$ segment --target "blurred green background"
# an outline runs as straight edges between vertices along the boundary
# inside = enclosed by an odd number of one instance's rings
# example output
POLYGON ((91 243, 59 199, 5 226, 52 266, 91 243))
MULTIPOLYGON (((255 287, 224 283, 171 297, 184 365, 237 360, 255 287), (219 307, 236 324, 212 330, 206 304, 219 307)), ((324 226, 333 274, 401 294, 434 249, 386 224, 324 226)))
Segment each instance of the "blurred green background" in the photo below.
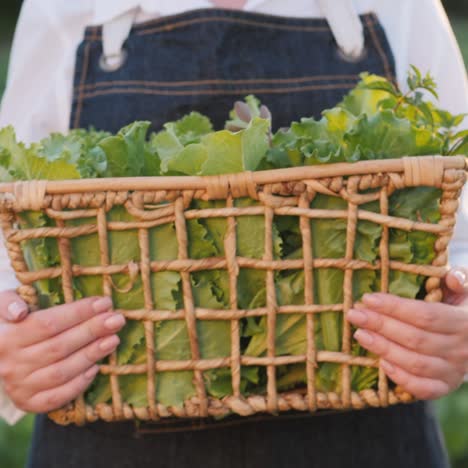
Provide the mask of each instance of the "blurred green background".
MULTIPOLYGON (((468 383, 450 396, 439 401, 436 406, 454 468, 468 468, 468 383)), ((32 428, 33 418, 29 416, 12 428, 0 421, 0 468, 20 468, 24 466, 32 428)), ((10 0, 3 0, 0 9, 0 97, 5 86, 9 52, 14 28, 20 5, 20 1, 10 0)), ((450 18, 464 55, 465 61, 468 66, 468 2, 457 0, 446 0, 444 3, 448 10, 450 18)))

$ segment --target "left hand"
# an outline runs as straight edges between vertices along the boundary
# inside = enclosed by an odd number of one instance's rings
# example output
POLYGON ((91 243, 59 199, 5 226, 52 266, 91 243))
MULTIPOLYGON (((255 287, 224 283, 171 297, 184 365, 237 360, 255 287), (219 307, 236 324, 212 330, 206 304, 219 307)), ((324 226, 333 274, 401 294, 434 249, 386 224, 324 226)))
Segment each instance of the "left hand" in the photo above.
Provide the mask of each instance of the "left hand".
POLYGON ((439 398, 458 388, 468 373, 468 269, 456 268, 448 272, 444 280, 444 303, 429 303, 421 301, 404 299, 388 294, 368 294, 363 297, 361 304, 357 304, 347 314, 347 320, 359 328, 354 335, 357 341, 365 348, 381 358, 381 366, 390 379, 417 398, 426 400, 439 398))

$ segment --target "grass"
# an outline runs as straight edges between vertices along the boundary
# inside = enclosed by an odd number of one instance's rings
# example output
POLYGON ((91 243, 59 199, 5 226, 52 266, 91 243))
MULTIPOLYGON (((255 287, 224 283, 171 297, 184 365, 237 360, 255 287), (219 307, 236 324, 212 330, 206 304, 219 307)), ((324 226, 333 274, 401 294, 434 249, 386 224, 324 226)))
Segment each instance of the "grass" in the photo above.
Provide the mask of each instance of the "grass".
POLYGON ((468 415, 468 384, 465 384, 458 390, 449 396, 442 399, 436 402, 436 406, 437 414, 443 430, 448 451, 452 460, 453 468, 466 468, 468 465, 468 433, 466 430, 466 423, 468 415))
POLYGON ((9 48, 4 46, 2 48, 0 45, 0 96, 2 95, 5 88, 8 63, 9 55, 9 48))
POLYGON ((11 41, 13 36, 15 24, 14 18, 12 18, 7 15, 1 16, 0 14, 0 99, 2 95, 6 84, 7 67, 8 68, 9 53, 11 46, 11 41))
POLYGON ((11 427, 6 425, 7 424, 0 420, 0 466, 3 468, 20 468, 25 466, 27 455, 27 448, 30 442, 30 435, 32 431, 34 417, 30 415, 25 418, 15 426, 11 427))
POLYGON ((459 43, 464 57, 465 63, 468 67, 468 18, 457 17, 459 18, 453 18, 451 21, 453 27, 459 43))

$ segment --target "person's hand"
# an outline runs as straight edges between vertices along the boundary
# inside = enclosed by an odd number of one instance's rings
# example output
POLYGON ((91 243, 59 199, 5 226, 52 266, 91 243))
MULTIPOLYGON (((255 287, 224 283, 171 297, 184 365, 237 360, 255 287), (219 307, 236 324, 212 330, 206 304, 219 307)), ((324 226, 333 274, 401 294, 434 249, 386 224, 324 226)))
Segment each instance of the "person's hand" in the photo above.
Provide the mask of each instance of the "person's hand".
POLYGON ((5 391, 17 408, 27 412, 42 413, 57 409, 75 398, 87 388, 98 372, 98 361, 111 353, 119 343, 119 338, 116 334, 123 326, 125 322, 124 317, 111 311, 112 304, 109 298, 89 298, 29 314, 26 304, 12 291, 0 292, 0 380, 5 391))
POLYGON ((464 375, 468 373, 468 270, 460 268, 450 270, 444 280, 444 304, 404 299, 392 295, 379 293, 365 295, 360 303, 347 313, 347 319, 358 328, 354 336, 361 345, 381 358, 381 366, 391 380, 419 399, 435 399, 441 397, 458 388, 464 380, 464 375))

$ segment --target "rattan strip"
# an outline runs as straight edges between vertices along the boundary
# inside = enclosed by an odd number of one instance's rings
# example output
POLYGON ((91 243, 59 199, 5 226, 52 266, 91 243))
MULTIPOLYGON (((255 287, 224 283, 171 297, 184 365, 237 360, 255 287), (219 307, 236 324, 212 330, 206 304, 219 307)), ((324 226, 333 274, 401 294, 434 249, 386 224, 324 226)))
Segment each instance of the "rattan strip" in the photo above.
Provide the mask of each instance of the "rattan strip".
MULTIPOLYGON (((242 399, 231 397, 227 397, 222 400, 209 397, 207 412, 208 416, 219 417, 235 414, 246 416, 268 412, 267 399, 263 396, 255 395, 242 399)), ((135 407, 125 404, 122 418, 117 418, 110 405, 99 404, 94 407, 86 406, 86 422, 93 422, 103 420, 109 422, 138 419, 144 421, 151 420, 148 408, 144 407, 135 407)), ((162 418, 191 418, 200 416, 200 402, 196 397, 186 401, 183 407, 174 407, 158 404, 158 412, 162 418)), ((291 392, 278 394, 278 412, 293 411, 308 411, 308 405, 307 396, 297 392, 291 392)), ((352 392, 350 408, 355 409, 363 409, 369 407, 379 408, 379 400, 377 392, 369 389, 358 392, 352 392)), ((342 402, 339 394, 331 392, 327 393, 317 392, 316 397, 318 409, 340 410, 347 409, 342 402)), ((66 425, 75 422, 75 412, 73 406, 48 414, 57 424, 66 425)), ((389 404, 409 403, 415 400, 410 394, 404 392, 391 390, 389 394, 389 404)))
POLYGON ((143 207, 139 208, 129 201, 125 202, 125 207, 130 215, 141 221, 152 221, 156 220, 165 219, 170 216, 173 216, 175 212, 175 207, 174 203, 165 203, 161 205, 157 206, 153 209, 148 210, 143 207))
MULTIPOLYGON (((150 413, 152 419, 158 419, 158 415, 156 401, 156 387, 155 364, 155 326, 153 321, 147 319, 144 322, 147 368, 147 399, 150 413)), ((151 282, 150 254, 148 230, 141 228, 138 232, 141 262, 141 275, 145 310, 148 312, 154 309, 154 305, 151 282)))
MULTIPOLYGON (((276 317, 277 305, 275 279, 275 272, 271 270, 267 270, 266 275, 266 293, 267 315, 267 357, 270 359, 275 359, 276 353, 276 317)), ((265 207, 264 222, 264 245, 265 249, 264 254, 264 260, 269 261, 273 261, 273 229, 274 213, 273 209, 269 207, 265 207)), ((276 367, 272 364, 267 364, 267 394, 268 402, 267 404, 269 412, 276 413, 278 409, 277 404, 276 367)), ((270 195, 270 188, 265 186, 265 193, 270 195)))
MULTIPOLYGON (((379 247, 379 251, 381 260, 381 286, 380 291, 383 293, 389 293, 389 287, 390 264, 389 251, 389 228, 386 226, 382 226, 382 236, 379 247)), ((388 379, 385 372, 381 366, 379 366, 378 385, 378 392, 380 403, 383 407, 388 406, 388 379)), ((382 214, 387 215, 389 210, 388 191, 388 187, 383 187, 380 191, 380 210, 382 214)))
MULTIPOLYGON (((200 353, 196 325, 196 320, 194 312, 194 300, 192 291, 190 273, 188 272, 181 272, 184 308, 192 358, 194 360, 200 360, 200 353)), ((178 258, 182 260, 188 259, 188 241, 186 221, 184 214, 184 199, 180 196, 175 203, 176 210, 175 223, 176 233, 178 244, 178 258)), ((194 373, 195 386, 200 403, 201 416, 206 416, 208 406, 207 395, 202 371, 196 369, 194 373)))
MULTIPOLYGON (((71 247, 70 240, 65 238, 58 238, 57 241, 59 253, 60 254, 62 287, 63 295, 65 304, 74 302, 72 264, 71 259, 71 247)), ((82 426, 85 422, 84 416, 86 403, 85 402, 84 393, 82 393, 75 399, 75 404, 77 416, 77 424, 82 426)), ((64 220, 57 220, 56 223, 58 227, 64 227, 64 220)))
MULTIPOLYGON (((304 302, 306 306, 313 306, 315 302, 314 298, 315 292, 313 270, 313 248, 310 222, 309 218, 301 217, 299 222, 302 239, 302 243, 304 263, 304 302)), ((317 365, 316 355, 315 334, 315 317, 311 314, 307 314, 306 319, 306 343, 307 349, 306 370, 308 407, 309 411, 315 411, 317 407, 315 381, 315 369, 317 365)), ((309 208, 312 200, 315 194, 311 192, 304 192, 300 198, 299 205, 302 208, 309 208)))
MULTIPOLYGON (((229 278, 229 298, 231 311, 237 311, 238 307, 238 300, 237 285, 239 270, 236 258, 237 247, 236 220, 232 217, 227 217, 227 230, 225 238, 224 247, 229 278)), ((230 340, 231 338, 231 378, 233 395, 236 397, 241 397, 241 361, 240 338, 240 326, 238 317, 231 320, 230 340)), ((229 195, 226 202, 226 206, 230 208, 234 206, 233 196, 229 195)))
MULTIPOLYGON (((441 233, 435 243, 435 247, 436 255, 432 263, 433 266, 445 266, 448 262, 448 245, 452 236, 455 223, 455 215, 458 209, 462 186, 456 183, 460 180, 459 171, 453 170, 445 170, 443 178, 443 186, 448 187, 442 191, 440 205, 441 218, 439 224, 447 228, 447 232, 441 233)), ((432 302, 437 302, 443 300, 443 293, 441 285, 441 278, 437 277, 430 277, 426 283, 426 289, 427 293, 426 300, 432 302)))
MULTIPOLYGON (((19 242, 13 242, 8 239, 8 233, 12 231, 18 220, 13 212, 2 209, 0 211, 0 220, 4 236, 4 240, 8 253, 9 258, 16 275, 21 274, 26 274, 29 268, 26 263, 23 251, 19 242)), ((32 286, 33 281, 24 281, 20 280, 23 284, 16 290, 27 303, 31 310, 36 310, 38 307, 38 294, 36 288, 32 286)))
MULTIPOLYGON (((170 360, 158 361, 154 364, 156 372, 173 371, 202 371, 230 367, 231 363, 231 357, 223 357, 223 358, 180 360, 174 361, 170 360)), ((316 361, 343 364, 372 367, 378 367, 378 363, 376 358, 361 356, 356 356, 340 352, 326 351, 317 351, 316 356, 316 361)), ((263 357, 241 356, 240 360, 241 366, 269 366, 274 367, 282 365, 305 363, 308 355, 285 355, 287 356, 263 357)), ((114 365, 104 364, 100 366, 100 371, 104 374, 113 374, 120 375, 141 374, 146 373, 148 368, 147 364, 136 364, 114 365)))
MULTIPOLYGON (((97 222, 100 256, 101 264, 104 266, 108 266, 110 261, 109 250, 107 226, 107 218, 105 208, 101 207, 98 211, 97 216, 97 222)), ((118 377, 115 375, 110 375, 110 383, 112 399, 112 403, 114 411, 117 415, 121 415, 123 404, 118 377)), ((103 295, 112 299, 112 280, 110 275, 104 273, 103 278, 103 295)), ((117 358, 117 352, 115 349, 109 357, 109 364, 112 366, 116 366, 118 361, 117 358)))
MULTIPOLYGON (((230 320, 238 320, 250 317, 260 317, 269 315, 267 307, 243 310, 239 309, 225 310, 201 308, 194 307, 194 313, 196 320, 219 320, 223 321, 230 320)), ((185 320, 185 309, 175 311, 167 310, 158 310, 148 311, 144 309, 138 310, 118 310, 117 312, 132 320, 150 320, 154 321, 175 320, 185 320)), ((329 311, 341 312, 343 309, 343 304, 334 304, 332 305, 289 305, 277 307, 277 314, 314 314, 329 311)))
POLYGON ((63 211, 55 210, 50 208, 45 210, 45 212, 48 217, 52 219, 59 220, 67 221, 74 220, 80 220, 90 218, 96 218, 98 213, 98 209, 79 210, 67 211, 63 211))
MULTIPOLYGON (((70 303, 74 301, 73 286, 73 278, 71 256, 71 249, 70 240, 65 238, 58 238, 57 241, 61 264, 61 268, 62 289, 65 303, 70 303)), ((64 227, 64 223, 61 219, 56 221, 58 227, 64 227)))
MULTIPOLYGON (((353 307, 353 269, 348 268, 344 270, 343 293, 343 300, 344 307, 342 339, 342 352, 348 355, 351 351, 351 326, 347 319, 345 314, 353 307)), ((349 262, 353 259, 356 239, 357 219, 357 213, 358 209, 357 205, 349 201, 348 204, 348 214, 346 234, 346 242, 345 259, 349 262)), ((342 400, 345 406, 350 405, 351 391, 351 369, 349 365, 343 363, 341 371, 342 400)), ((355 177, 351 177, 348 182, 348 189, 351 194, 355 193, 358 183, 355 177)))
MULTIPOLYGON (((227 269, 227 259, 211 257, 197 260, 193 259, 157 261, 150 262, 151 272, 165 271, 186 272, 227 269)), ((237 266, 244 268, 254 268, 260 270, 300 270, 304 268, 304 261, 300 259, 294 260, 278 260, 268 261, 252 258, 236 257, 237 266)), ((109 275, 122 273, 130 275, 138 273, 141 267, 133 262, 121 265, 97 266, 90 266, 72 265, 72 272, 74 277, 82 276, 109 275)), ((381 262, 377 261, 373 264, 365 261, 340 259, 319 259, 312 259, 312 265, 313 269, 326 268, 365 270, 381 270, 381 262)), ((442 266, 411 264, 390 260, 389 265, 390 269, 405 272, 429 276, 442 277, 446 275, 446 268, 442 266)), ((29 284, 39 280, 55 278, 62 276, 62 267, 54 267, 33 271, 20 271, 16 273, 18 280, 29 284)))
MULTIPOLYGON (((267 210, 272 210, 275 216, 290 216, 307 217, 311 219, 348 219, 348 210, 325 210, 290 207, 274 208, 266 206, 252 206, 254 207, 222 208, 185 211, 185 219, 189 220, 194 219, 247 216, 264 216, 267 210)), ((97 226, 90 224, 85 224, 80 226, 59 228, 55 227, 46 227, 29 229, 11 230, 8 235, 10 241, 17 242, 38 238, 53 237, 62 237, 71 238, 97 233, 97 226)), ((449 230, 446 226, 409 220, 409 219, 394 217, 364 210, 358 210, 357 214, 358 220, 364 220, 394 228, 406 231, 413 231, 417 230, 436 234, 443 233, 449 230)), ((175 221, 175 215, 150 222, 109 222, 106 228, 110 231, 122 231, 146 228, 147 229, 175 221)))

